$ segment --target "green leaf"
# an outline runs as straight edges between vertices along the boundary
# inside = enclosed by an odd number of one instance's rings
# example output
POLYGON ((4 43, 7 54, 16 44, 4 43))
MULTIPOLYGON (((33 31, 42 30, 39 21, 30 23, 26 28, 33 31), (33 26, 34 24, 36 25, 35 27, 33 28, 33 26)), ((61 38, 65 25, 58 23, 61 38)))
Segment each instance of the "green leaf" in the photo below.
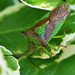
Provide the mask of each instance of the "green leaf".
POLYGON ((71 4, 75 4, 75 0, 66 0, 66 2, 71 4))
POLYGON ((64 3, 62 0, 55 0, 57 1, 53 0, 21 0, 23 3, 31 7, 40 8, 42 9, 51 10, 57 6, 64 3))
POLYGON ((51 10, 57 6, 61 4, 67 3, 71 4, 75 4, 75 0, 65 0, 67 1, 61 0, 21 0, 23 3, 31 7, 43 9, 51 11, 49 10, 51 10))
POLYGON ((75 36, 71 41, 67 42, 70 44, 75 44, 75 36))
POLYGON ((74 61, 75 57, 75 49, 74 51, 75 45, 72 45, 70 46, 66 49, 63 50, 63 52, 59 52, 61 53, 56 56, 58 57, 55 57, 47 59, 33 58, 30 59, 37 65, 43 69, 41 70, 40 70, 33 65, 28 59, 29 58, 24 57, 24 56, 19 59, 21 68, 20 67, 21 75, 25 75, 23 74, 28 75, 72 75, 70 74, 74 75, 75 73, 74 69, 75 71, 75 65, 74 67, 75 63, 75 59, 74 61))
POLYGON ((18 60, 12 56, 2 56, 5 55, 11 55, 10 51, 5 48, 6 47, 0 46, 0 75, 10 75, 11 73, 11 75, 15 74, 19 75, 19 69, 20 67, 18 63, 18 60))
POLYGON ((16 0, 0 0, 0 11, 1 11, 7 7, 10 6, 15 5, 13 4, 17 3, 19 2, 16 0))

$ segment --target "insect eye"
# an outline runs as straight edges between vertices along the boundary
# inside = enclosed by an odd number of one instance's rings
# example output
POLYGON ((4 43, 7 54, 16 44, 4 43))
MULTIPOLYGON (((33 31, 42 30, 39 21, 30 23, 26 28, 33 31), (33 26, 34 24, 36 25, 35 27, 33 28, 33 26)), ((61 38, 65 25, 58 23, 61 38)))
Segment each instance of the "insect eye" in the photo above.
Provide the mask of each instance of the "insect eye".
POLYGON ((23 31, 22 33, 24 36, 25 32, 25 31, 23 31))
POLYGON ((22 34, 26 33, 24 32, 23 30, 22 34))
POLYGON ((43 43, 43 47, 46 47, 45 43, 44 45, 43 43))

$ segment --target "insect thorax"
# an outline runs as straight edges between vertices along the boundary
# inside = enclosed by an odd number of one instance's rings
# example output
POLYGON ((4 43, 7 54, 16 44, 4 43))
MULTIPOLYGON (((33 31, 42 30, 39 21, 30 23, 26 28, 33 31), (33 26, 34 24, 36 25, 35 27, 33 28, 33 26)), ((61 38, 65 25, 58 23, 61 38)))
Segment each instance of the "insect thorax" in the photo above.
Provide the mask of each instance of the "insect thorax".
POLYGON ((42 46, 45 41, 43 36, 41 36, 34 31, 32 30, 28 30, 26 34, 25 35, 27 38, 27 40, 38 46, 42 46))

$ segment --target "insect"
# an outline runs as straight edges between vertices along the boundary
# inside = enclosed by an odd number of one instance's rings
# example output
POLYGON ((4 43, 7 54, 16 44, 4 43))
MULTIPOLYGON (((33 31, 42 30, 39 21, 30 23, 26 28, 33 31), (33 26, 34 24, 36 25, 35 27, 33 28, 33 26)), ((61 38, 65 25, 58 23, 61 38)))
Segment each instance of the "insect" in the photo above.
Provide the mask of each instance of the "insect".
MULTIPOLYGON (((28 52, 28 51, 33 50, 32 54, 28 57, 32 64, 38 68, 38 69, 42 69, 40 68, 32 62, 30 58, 38 49, 43 48, 44 51, 51 57, 51 56, 47 50, 46 51, 46 46, 47 44, 51 47, 49 43, 48 43, 57 33, 63 24, 66 18, 70 11, 70 6, 67 4, 63 4, 59 6, 58 6, 50 12, 49 16, 43 19, 28 30, 22 32, 22 33, 27 39, 29 44, 29 48, 28 49, 25 53, 21 54, 18 55, 23 55, 28 52)), ((9 56, 9 55, 3 55, 5 56, 9 56)), ((17 55, 18 54, 13 54, 13 55, 17 55)), ((10 57, 11 56, 12 56, 11 54, 10 57)))

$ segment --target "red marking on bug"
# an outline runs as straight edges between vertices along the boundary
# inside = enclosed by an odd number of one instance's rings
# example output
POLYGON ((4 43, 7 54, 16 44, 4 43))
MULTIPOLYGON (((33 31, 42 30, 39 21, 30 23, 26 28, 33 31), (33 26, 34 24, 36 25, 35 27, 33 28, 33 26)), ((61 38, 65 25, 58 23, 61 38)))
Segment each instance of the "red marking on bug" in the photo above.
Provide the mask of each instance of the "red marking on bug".
POLYGON ((64 15, 64 19, 65 19, 67 15, 68 15, 70 11, 69 11, 64 15))
POLYGON ((24 36, 27 32, 28 31, 23 31, 22 33, 24 36))

